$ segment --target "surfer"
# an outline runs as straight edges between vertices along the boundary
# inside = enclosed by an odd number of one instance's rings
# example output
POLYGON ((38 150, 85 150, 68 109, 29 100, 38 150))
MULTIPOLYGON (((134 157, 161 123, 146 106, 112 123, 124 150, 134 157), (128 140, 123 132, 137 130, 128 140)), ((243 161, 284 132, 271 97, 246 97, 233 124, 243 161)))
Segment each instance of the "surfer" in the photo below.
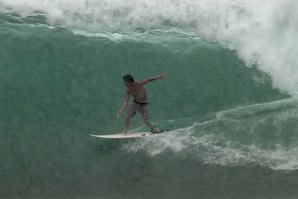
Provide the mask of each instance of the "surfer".
POLYGON ((133 77, 130 74, 123 76, 124 85, 128 88, 125 94, 125 98, 122 106, 118 112, 116 116, 120 117, 122 112, 127 107, 131 94, 134 98, 134 101, 126 115, 125 124, 124 134, 128 134, 127 133, 129 127, 130 119, 134 117, 136 114, 136 112, 138 112, 142 115, 144 123, 148 126, 152 134, 153 133, 157 133, 160 132, 156 129, 154 129, 149 120, 148 111, 148 106, 147 93, 144 87, 144 85, 152 81, 158 80, 164 78, 163 75, 158 76, 149 78, 138 82, 135 82, 133 77))

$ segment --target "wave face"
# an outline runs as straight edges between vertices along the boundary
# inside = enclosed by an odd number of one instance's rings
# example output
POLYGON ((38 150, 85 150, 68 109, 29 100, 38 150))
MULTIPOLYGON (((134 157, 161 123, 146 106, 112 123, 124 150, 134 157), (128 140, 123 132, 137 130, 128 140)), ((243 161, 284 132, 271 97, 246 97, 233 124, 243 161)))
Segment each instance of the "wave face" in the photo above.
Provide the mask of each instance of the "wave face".
MULTIPOLYGON (((298 181, 297 114, 298 102, 296 98, 297 64, 295 37, 297 32, 297 3, 293 1, 218 1, 208 0, 200 1, 102 1, 84 0, 76 1, 0 0, 0 145, 0 198, 46 199, 73 198, 77 199, 116 198, 126 199, 135 198, 204 198, 208 199, 229 198, 296 198, 298 181), (150 117, 154 124, 169 132, 154 138, 134 140, 103 140, 90 137, 89 133, 100 134, 120 131, 123 127, 124 118, 118 119, 114 116, 122 102, 125 89, 121 79, 127 73, 133 74, 137 80, 164 72, 165 80, 152 83, 147 86, 150 104, 150 117)), ((137 116, 132 123, 133 130, 147 130, 142 124, 141 118, 137 116)))

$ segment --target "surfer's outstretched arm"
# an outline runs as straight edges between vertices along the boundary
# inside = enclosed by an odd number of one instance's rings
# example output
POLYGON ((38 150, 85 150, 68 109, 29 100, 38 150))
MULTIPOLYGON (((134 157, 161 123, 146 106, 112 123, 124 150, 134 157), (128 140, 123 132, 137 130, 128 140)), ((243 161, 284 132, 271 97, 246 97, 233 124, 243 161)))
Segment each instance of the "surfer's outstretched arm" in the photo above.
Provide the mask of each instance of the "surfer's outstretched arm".
POLYGON ((149 82, 157 80, 164 79, 163 75, 161 75, 152 77, 149 78, 138 82, 138 84, 144 85, 148 83, 149 82))
POLYGON ((130 95, 131 94, 127 91, 126 90, 124 101, 120 109, 117 114, 118 117, 120 117, 122 112, 123 112, 123 111, 127 106, 129 101, 130 95))

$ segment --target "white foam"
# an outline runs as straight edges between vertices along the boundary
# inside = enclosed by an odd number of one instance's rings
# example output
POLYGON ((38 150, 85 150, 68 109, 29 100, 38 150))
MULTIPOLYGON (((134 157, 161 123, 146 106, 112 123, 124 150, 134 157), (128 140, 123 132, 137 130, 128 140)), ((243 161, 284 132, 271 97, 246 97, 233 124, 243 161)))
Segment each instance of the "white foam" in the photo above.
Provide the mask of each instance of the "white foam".
POLYGON ((249 66, 257 63, 259 68, 269 74, 273 77, 273 86, 289 92, 293 95, 298 95, 298 42, 297 38, 298 32, 298 0, 230 0, 166 0, 162 1, 156 0, 100 0, 50 0, 0 0, 0 11, 4 12, 10 10, 21 15, 33 15, 37 13, 45 13, 50 24, 54 25, 59 24, 72 28, 94 32, 108 32, 112 33, 119 32, 134 32, 139 29, 143 30, 160 29, 164 29, 176 27, 186 31, 195 32, 199 36, 211 41, 215 41, 227 47, 237 49, 240 57, 249 66))
POLYGON ((253 145, 247 145, 239 144, 235 145, 232 141, 226 140, 224 144, 219 144, 219 139, 222 143, 222 138, 214 135, 204 135, 198 138, 195 133, 191 133, 190 128, 169 132, 161 136, 146 139, 142 139, 123 145, 124 150, 135 153, 141 151, 146 151, 151 156, 155 156, 165 152, 183 153, 188 152, 192 155, 195 160, 208 164, 216 164, 224 166, 242 166, 257 165, 267 167, 274 170, 298 170, 298 147, 289 148, 276 145, 275 149, 267 150, 261 148, 253 145))
POLYGON ((152 156, 159 154, 165 151, 166 150, 171 150, 176 153, 180 152, 188 146, 183 142, 181 140, 189 139, 188 133, 181 136, 180 135, 178 141, 177 138, 177 134, 180 134, 179 129, 177 132, 167 133, 166 135, 162 135, 154 137, 150 137, 147 139, 141 139, 137 141, 123 146, 123 149, 127 150, 129 152, 137 152, 141 150, 145 150, 152 156))
POLYGON ((297 108, 298 103, 297 99, 291 99, 289 100, 283 100, 270 103, 249 106, 217 113, 217 117, 206 121, 202 123, 194 123, 192 126, 168 132, 160 136, 146 139, 141 139, 124 145, 122 148, 128 152, 133 152, 146 151, 149 155, 154 156, 171 152, 180 154, 183 156, 188 152, 188 157, 191 156, 196 160, 208 164, 216 164, 226 166, 242 166, 257 165, 269 168, 275 170, 298 170, 298 149, 297 144, 298 142, 295 129, 291 129, 292 132, 284 132, 285 127, 292 123, 294 128, 293 122, 298 119, 297 108), (263 138, 269 134, 268 140, 263 138), (293 136, 286 139, 285 136, 293 136), (290 140, 290 144, 289 142, 284 140, 290 140))

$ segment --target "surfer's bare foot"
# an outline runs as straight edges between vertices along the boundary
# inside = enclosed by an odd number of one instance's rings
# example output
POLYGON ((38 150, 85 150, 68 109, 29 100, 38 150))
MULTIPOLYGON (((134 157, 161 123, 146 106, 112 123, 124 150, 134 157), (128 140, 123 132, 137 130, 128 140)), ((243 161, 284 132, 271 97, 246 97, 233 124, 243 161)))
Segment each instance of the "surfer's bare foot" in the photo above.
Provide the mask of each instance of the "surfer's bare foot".
POLYGON ((151 131, 151 134, 156 134, 162 132, 158 129, 154 129, 154 127, 151 131))
POLYGON ((123 132, 123 135, 127 135, 127 132, 123 132))

